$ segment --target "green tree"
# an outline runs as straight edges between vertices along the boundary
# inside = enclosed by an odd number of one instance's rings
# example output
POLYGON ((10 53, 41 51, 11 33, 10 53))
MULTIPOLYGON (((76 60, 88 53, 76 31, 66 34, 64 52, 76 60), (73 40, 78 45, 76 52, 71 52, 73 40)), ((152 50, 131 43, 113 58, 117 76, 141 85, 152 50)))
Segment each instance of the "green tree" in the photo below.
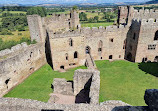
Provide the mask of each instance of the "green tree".
POLYGON ((72 9, 73 10, 77 10, 79 8, 77 6, 73 6, 72 9))
POLYGON ((87 21, 87 14, 83 12, 82 11, 79 15, 80 21, 87 21))
POLYGON ((47 14, 46 9, 43 7, 34 7, 29 9, 28 8, 27 15, 39 14, 37 15, 40 15, 41 17, 45 17, 47 14))
POLYGON ((99 20, 99 16, 95 16, 94 18, 94 22, 98 22, 99 20))

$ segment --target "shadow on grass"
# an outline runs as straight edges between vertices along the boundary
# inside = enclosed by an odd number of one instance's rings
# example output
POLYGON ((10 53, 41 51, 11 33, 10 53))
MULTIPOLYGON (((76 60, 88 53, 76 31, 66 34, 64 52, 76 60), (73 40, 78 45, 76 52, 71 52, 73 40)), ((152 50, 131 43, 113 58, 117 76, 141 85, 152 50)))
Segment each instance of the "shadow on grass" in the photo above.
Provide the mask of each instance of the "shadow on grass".
POLYGON ((150 74, 154 76, 158 77, 158 63, 154 62, 146 62, 148 63, 141 62, 143 63, 139 63, 138 68, 143 71, 147 73, 145 74, 150 74))

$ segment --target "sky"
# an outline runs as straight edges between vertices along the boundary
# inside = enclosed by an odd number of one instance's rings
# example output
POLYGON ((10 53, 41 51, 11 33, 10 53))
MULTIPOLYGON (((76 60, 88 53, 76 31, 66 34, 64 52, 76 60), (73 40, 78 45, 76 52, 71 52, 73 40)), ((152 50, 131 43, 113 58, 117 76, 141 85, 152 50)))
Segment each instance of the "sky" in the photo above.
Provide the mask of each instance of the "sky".
POLYGON ((111 3, 126 2, 142 2, 151 1, 149 0, 0 0, 0 4, 34 4, 49 3, 54 3, 58 4, 59 3, 111 3))

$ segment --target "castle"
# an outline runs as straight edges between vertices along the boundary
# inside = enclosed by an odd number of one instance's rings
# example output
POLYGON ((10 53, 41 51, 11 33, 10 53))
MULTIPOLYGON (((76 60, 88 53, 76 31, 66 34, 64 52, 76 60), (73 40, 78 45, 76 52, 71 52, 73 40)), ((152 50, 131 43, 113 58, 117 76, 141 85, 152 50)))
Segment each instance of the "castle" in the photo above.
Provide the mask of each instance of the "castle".
MULTIPOLYGON (((146 61, 157 62, 158 60, 158 10, 146 10, 142 9, 140 10, 136 10, 132 7, 128 6, 120 6, 118 9, 118 16, 117 25, 107 26, 106 28, 101 26, 89 28, 89 27, 82 28, 79 22, 79 13, 73 9, 68 15, 63 14, 53 15, 49 18, 45 17, 41 17, 38 15, 31 15, 27 16, 28 23, 31 37, 31 40, 36 40, 37 44, 32 45, 28 46, 24 43, 15 46, 10 49, 0 51, 0 95, 1 97, 9 91, 15 86, 19 84, 31 74, 48 62, 54 71, 61 71, 69 69, 78 66, 85 65, 89 68, 88 71, 92 73, 96 66, 95 65, 94 60, 127 60, 133 62, 148 62, 146 61)), ((49 109, 51 107, 55 109, 61 107, 62 109, 67 108, 67 110, 75 108, 82 110, 81 106, 87 108, 86 105, 66 106, 59 105, 55 106, 50 106, 47 104, 49 109)), ((17 100, 11 99, 10 100, 4 99, 6 101, 10 101, 14 103, 16 101, 19 106, 23 106, 17 100)), ((46 105, 43 103, 39 103, 35 101, 31 101, 36 105, 40 105, 44 107, 46 105)), ((95 106, 96 108, 100 108, 104 107, 102 110, 106 107, 107 109, 111 106, 104 106, 104 103, 103 106, 95 106)), ((96 102, 97 95, 95 97, 92 94, 93 101, 91 102, 96 102)), ((88 81, 93 74, 84 77, 88 81)), ((93 80, 92 84, 93 88, 96 89, 96 87, 93 80)), ((19 101, 22 101, 27 104, 29 100, 24 101, 19 99, 19 101)), ((77 72, 86 74, 88 72, 81 71, 77 72)), ((81 81, 79 81, 82 86, 86 85, 81 81)), ((91 108, 95 108, 93 106, 89 106, 89 111, 91 108)), ((3 99, 0 99, 0 103, 2 103, 3 99)), ((94 93, 96 90, 92 90, 91 92, 94 93)), ((81 89, 77 88, 77 92, 81 89)), ((77 77, 81 75, 80 73, 77 77)), ((10 106, 13 107, 18 107, 14 106, 10 106)), ((97 89, 97 93, 99 93, 97 89)))
POLYGON ((98 27, 93 27, 92 29, 88 27, 82 29, 79 23, 79 14, 75 11, 71 11, 70 15, 63 15, 65 14, 58 15, 54 15, 49 18, 44 17, 42 18, 37 15, 32 15, 28 16, 28 22, 30 30, 32 40, 34 39, 39 42, 47 42, 48 55, 51 60, 52 66, 54 70, 67 69, 78 66, 84 65, 88 53, 94 60, 110 60, 108 59, 115 60, 120 60, 125 59, 133 62, 152 61, 156 60, 158 57, 158 50, 157 46, 158 40, 158 10, 136 10, 132 7, 119 7, 118 22, 119 25, 115 25, 106 27, 106 28, 102 27, 96 28, 98 27))

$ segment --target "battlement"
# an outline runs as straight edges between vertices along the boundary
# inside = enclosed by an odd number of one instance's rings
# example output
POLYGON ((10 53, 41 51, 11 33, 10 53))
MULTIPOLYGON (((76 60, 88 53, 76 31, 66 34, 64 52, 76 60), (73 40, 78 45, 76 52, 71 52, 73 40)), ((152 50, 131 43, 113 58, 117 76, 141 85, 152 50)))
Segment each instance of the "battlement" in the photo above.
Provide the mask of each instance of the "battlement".
POLYGON ((123 30, 127 27, 124 25, 115 26, 117 25, 112 25, 110 26, 105 27, 101 26, 99 27, 95 27, 89 28, 91 27, 85 27, 81 29, 81 32, 86 33, 86 32, 89 33, 102 32, 113 32, 121 30, 123 30))
POLYGON ((143 13, 158 13, 158 10, 150 9, 144 9, 146 10, 142 9, 139 9, 141 10, 134 9, 134 12, 143 13))
POLYGON ((158 10, 149 9, 151 10, 147 9, 144 10, 142 9, 138 10, 134 10, 133 15, 134 18, 147 19, 152 18, 156 19, 158 14, 158 10))
POLYGON ((120 25, 118 26, 114 25, 110 25, 112 26, 102 27, 104 26, 96 27, 91 27, 93 28, 89 27, 84 27, 79 30, 79 29, 74 31, 70 31, 62 32, 63 31, 59 32, 53 32, 53 30, 48 30, 48 31, 50 38, 53 38, 51 39, 56 38, 71 37, 76 37, 84 35, 86 36, 90 35, 92 36, 96 34, 100 35, 101 34, 111 32, 125 31, 123 30, 127 29, 127 26, 125 25, 120 25))
POLYGON ((152 18, 148 19, 142 19, 141 22, 142 25, 147 25, 158 26, 158 19, 155 19, 152 18))
POLYGON ((55 38, 59 38, 70 37, 74 37, 81 36, 81 34, 80 30, 71 31, 61 32, 55 32, 55 33, 51 30, 48 32, 51 39, 55 38))
POLYGON ((50 17, 43 17, 44 21, 47 25, 51 22, 54 22, 64 20, 70 20, 70 14, 54 14, 50 17))

